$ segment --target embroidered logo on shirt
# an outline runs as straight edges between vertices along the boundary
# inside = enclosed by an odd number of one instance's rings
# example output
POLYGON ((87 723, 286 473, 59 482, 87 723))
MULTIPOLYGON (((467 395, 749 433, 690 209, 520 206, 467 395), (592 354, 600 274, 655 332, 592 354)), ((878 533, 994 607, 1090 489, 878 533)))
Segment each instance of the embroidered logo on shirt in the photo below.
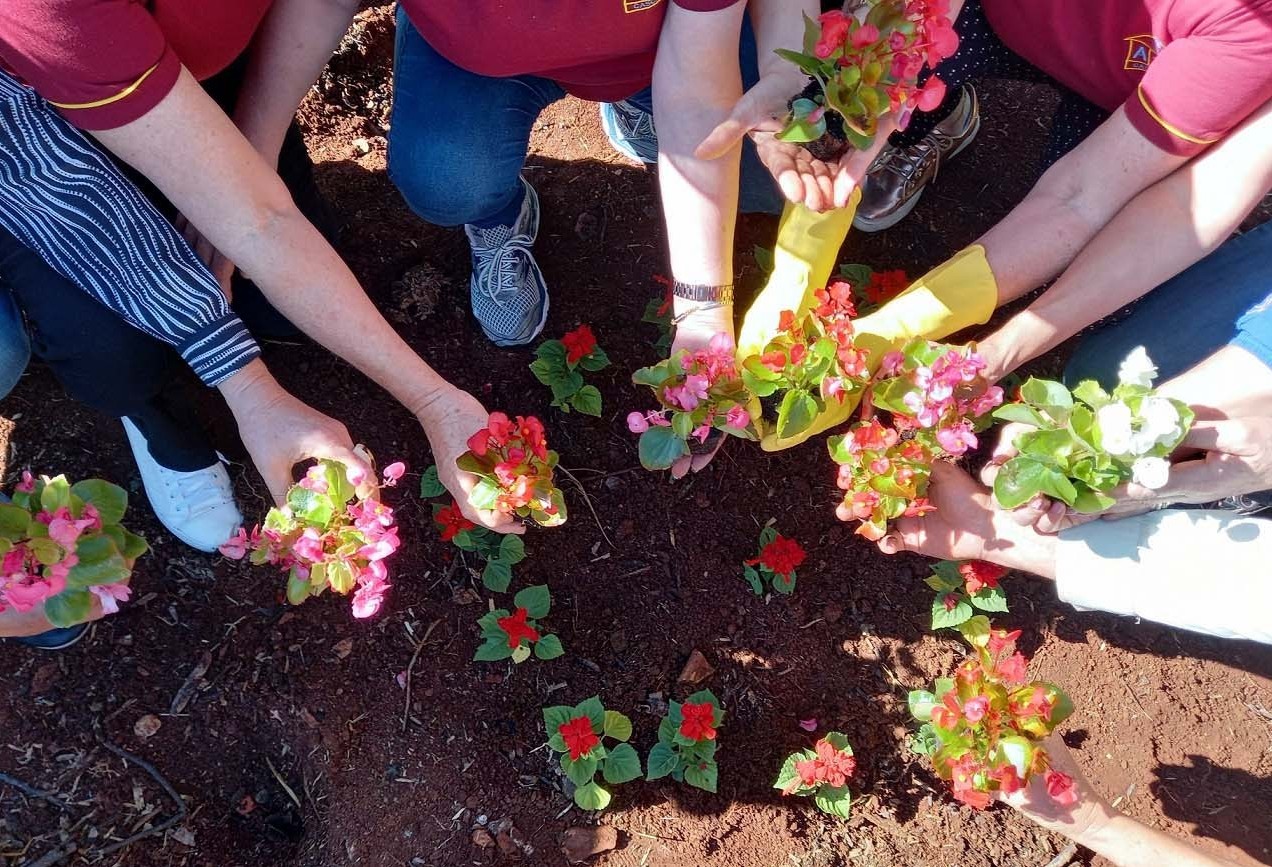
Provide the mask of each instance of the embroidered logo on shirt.
POLYGON ((1128 44, 1126 58, 1124 62, 1124 69, 1128 71, 1146 71, 1153 60, 1165 45, 1151 34, 1135 36, 1127 37, 1124 41, 1128 44))
POLYGON ((661 4, 662 0, 623 0, 624 11, 628 14, 650 10, 661 4))

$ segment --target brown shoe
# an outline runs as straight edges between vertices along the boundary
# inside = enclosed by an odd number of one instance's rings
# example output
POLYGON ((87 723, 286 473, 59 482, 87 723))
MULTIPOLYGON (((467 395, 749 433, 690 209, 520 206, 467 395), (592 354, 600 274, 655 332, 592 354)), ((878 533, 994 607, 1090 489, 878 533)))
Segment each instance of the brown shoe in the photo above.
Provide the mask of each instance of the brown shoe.
POLYGON ((926 185, 936 178, 942 161, 953 157, 970 144, 977 134, 980 126, 979 105, 974 89, 969 85, 963 85, 961 99, 953 111, 916 144, 902 149, 887 144, 868 169, 862 190, 862 198, 855 215, 853 225, 859 230, 870 233, 889 228, 905 218, 918 202, 926 185))

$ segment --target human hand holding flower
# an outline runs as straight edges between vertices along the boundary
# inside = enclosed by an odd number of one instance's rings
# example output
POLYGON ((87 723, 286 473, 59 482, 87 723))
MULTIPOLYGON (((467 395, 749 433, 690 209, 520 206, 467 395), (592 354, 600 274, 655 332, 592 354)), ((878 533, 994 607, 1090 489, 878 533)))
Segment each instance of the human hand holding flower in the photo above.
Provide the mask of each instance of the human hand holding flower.
POLYGON ((1053 733, 1042 740, 1051 773, 1034 775, 1023 789, 1008 794, 999 791, 997 798, 1046 829, 1079 840, 1098 830, 1116 812, 1086 778, 1059 734, 1053 733), (1071 786, 1072 801, 1064 803, 1068 798, 1056 799, 1053 794, 1058 782, 1066 782, 1071 786), (1054 774, 1060 774, 1064 779, 1059 781, 1054 774))

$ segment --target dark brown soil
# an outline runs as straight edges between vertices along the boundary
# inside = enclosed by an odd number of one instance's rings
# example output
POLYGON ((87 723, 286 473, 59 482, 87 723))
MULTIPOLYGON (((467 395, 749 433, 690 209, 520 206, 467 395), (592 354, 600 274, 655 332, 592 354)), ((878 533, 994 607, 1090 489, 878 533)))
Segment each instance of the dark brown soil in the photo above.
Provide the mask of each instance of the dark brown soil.
MULTIPOLYGON (((358 44, 336 62, 344 83, 323 82, 327 103, 312 99, 303 116, 322 186, 347 222, 341 247, 372 296, 438 370, 494 407, 538 414, 603 524, 604 533, 568 479, 573 515, 566 529, 531 532, 517 584, 548 582, 555 597, 549 624, 568 649, 560 660, 514 667, 470 662, 489 595, 435 534, 412 477, 390 498, 400 511, 405 548, 391 564, 396 584, 388 612, 372 623, 353 622, 345 602, 324 598, 293 609, 281 604, 277 576, 188 551, 162 532, 139 494, 131 520, 155 546, 135 575, 136 601, 77 648, 54 656, 0 645, 0 770, 71 801, 63 812, 1 786, 0 851, 10 864, 28 864, 68 842, 90 852, 172 812, 155 781, 97 746, 93 728, 154 764, 189 804, 182 831, 135 844, 100 864, 318 867, 511 863, 493 836, 532 864, 561 865, 560 838, 568 827, 600 822, 618 829, 618 849, 596 861, 606 867, 841 865, 1044 866, 1065 844, 1001 807, 979 815, 955 805, 929 771, 904 750, 904 692, 950 669, 958 643, 929 633, 921 558, 884 558, 833 518, 833 477, 820 442, 772 456, 734 444, 703 473, 679 483, 641 471, 622 417, 644 399, 628 381, 630 370, 655 360, 652 330, 637 323, 664 261, 654 177, 613 155, 596 125, 596 107, 568 99, 546 111, 536 128, 527 175, 543 197, 538 256, 554 295, 549 335, 589 321, 615 363, 597 378, 607 403, 604 418, 562 417, 527 369, 529 354, 490 348, 467 314, 468 251, 461 232, 427 227, 408 212, 384 173, 390 14, 382 7, 363 16, 358 44), (717 668, 708 684, 730 710, 721 738, 719 795, 663 784, 628 783, 599 821, 570 808, 543 748, 540 707, 595 695, 632 716, 642 753, 655 739, 650 693, 682 697, 675 678, 694 648, 717 668), (860 762, 852 820, 832 821, 770 788, 785 753, 809 742, 796 721, 812 717, 849 735, 860 762), (761 601, 749 592, 738 570, 769 517, 810 549, 794 596, 761 601), (174 697, 200 661, 208 664, 181 712, 171 712, 174 697), (162 725, 145 740, 134 727, 148 713, 162 725)), ((1078 707, 1065 735, 1093 780, 1133 816, 1244 863, 1272 860, 1272 654, 1264 647, 1212 640, 1059 605, 1045 583, 1013 578, 1008 625, 1025 628, 1035 673, 1065 685, 1078 707)), ((884 235, 851 237, 844 258, 922 272, 1002 217, 1031 185, 1054 96, 1043 87, 985 85, 981 140, 944 171, 908 220, 884 235)), ((139 483, 119 426, 70 404, 46 370, 35 366, 3 407, 7 480, 23 467, 139 483)), ((412 418, 351 369, 311 344, 270 347, 266 359, 287 387, 344 422, 383 459, 406 459, 415 475, 432 461, 412 418)), ((751 245, 771 243, 773 219, 743 219, 738 260, 749 264, 751 245)), ((244 510, 257 517, 267 508, 254 474, 238 472, 244 510)), ((740 280, 758 284, 751 264, 740 280)))

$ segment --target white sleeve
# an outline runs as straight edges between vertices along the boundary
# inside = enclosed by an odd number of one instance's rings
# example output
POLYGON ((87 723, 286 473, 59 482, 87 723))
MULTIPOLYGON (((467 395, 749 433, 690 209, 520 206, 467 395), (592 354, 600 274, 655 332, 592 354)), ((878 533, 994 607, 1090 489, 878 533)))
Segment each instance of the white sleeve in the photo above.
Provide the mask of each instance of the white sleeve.
POLYGON ((1133 616, 1218 637, 1247 639, 1272 644, 1272 521, 1201 510, 1165 510, 1117 520, 1098 520, 1060 533, 1057 549, 1056 581, 1059 598, 1077 607, 1133 616))

